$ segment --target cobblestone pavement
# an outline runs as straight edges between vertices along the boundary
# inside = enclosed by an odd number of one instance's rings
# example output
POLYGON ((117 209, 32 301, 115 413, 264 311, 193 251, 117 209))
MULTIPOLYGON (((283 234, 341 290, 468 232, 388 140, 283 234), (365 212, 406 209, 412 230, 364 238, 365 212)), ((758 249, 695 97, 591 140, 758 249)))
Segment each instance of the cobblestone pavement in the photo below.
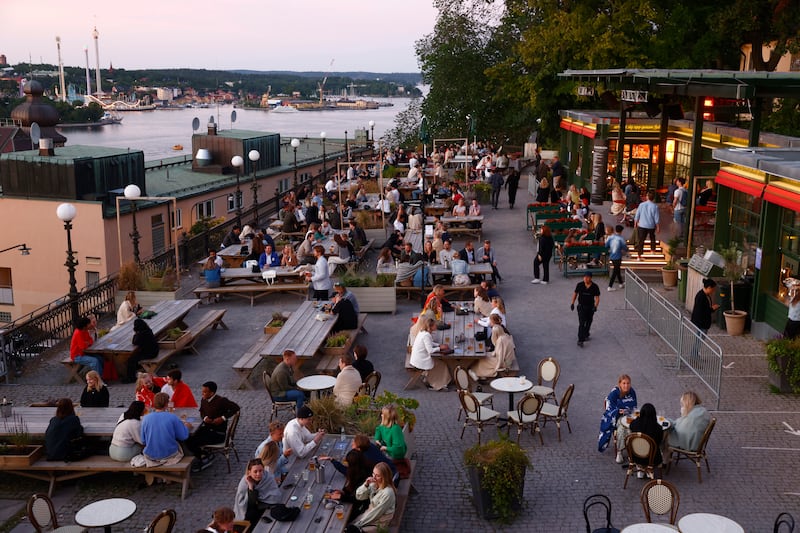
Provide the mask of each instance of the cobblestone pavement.
MULTIPOLYGON (((576 346, 577 315, 569 311, 569 301, 578 278, 564 279, 555 267, 549 285, 530 285, 534 245, 525 227, 525 205, 530 197, 520 188, 517 208, 510 210, 503 197, 499 211, 487 210, 484 236, 492 240, 504 282, 499 288, 505 299, 522 374, 535 377, 538 359, 554 355, 562 366, 558 395, 572 382, 576 387, 570 410, 571 434, 565 427, 559 444, 553 424, 544 427, 544 447, 524 433, 522 442, 534 464, 525 477, 525 505, 520 517, 511 526, 501 526, 478 518, 462 463, 462 452, 476 441, 475 430, 468 429, 460 440, 457 393, 415 389, 404 394, 420 399, 416 437, 418 467, 413 483, 420 493, 409 500, 402 531, 519 531, 534 532, 583 531, 582 502, 594 493, 608 494, 613 504, 612 522, 618 527, 645 520, 639 501, 640 480, 632 479, 626 491, 622 488, 624 473, 610 452, 597 453, 596 442, 603 399, 622 372, 629 373, 641 404, 651 401, 664 416, 679 416, 679 395, 689 388, 710 399, 702 384, 685 370, 676 372, 667 348, 647 328, 635 312, 625 307, 623 291, 606 292, 607 278, 596 278, 603 292, 590 339, 582 349, 576 346)), ((783 421, 800 428, 800 412, 796 398, 769 393, 762 344, 749 337, 732 338, 713 328, 710 335, 725 349, 725 364, 735 363, 723 373, 721 409, 712 413, 719 420, 709 445, 711 473, 703 472, 703 484, 698 484, 694 464, 683 462, 666 476, 681 492, 680 516, 693 512, 715 512, 733 518, 751 532, 768 531, 779 511, 797 512, 800 486, 793 472, 800 443, 798 437, 784 433, 783 421)), ((186 500, 181 502, 177 485, 139 488, 140 478, 127 475, 99 476, 62 484, 57 490, 58 512, 68 520, 84 505, 100 497, 123 495, 136 500, 139 510, 117 530, 133 531, 142 529, 162 508, 175 508, 178 514, 177 531, 190 532, 206 524, 215 506, 231 505, 244 460, 266 434, 267 400, 259 386, 253 391, 232 390, 236 379, 230 365, 252 344, 273 310, 291 311, 299 304, 297 297, 286 296, 249 306, 245 300, 230 299, 212 306, 228 308, 225 319, 230 331, 208 331, 197 345, 200 354, 174 358, 199 398, 199 384, 211 378, 220 384, 220 393, 239 403, 244 410, 236 441, 242 461, 228 474, 223 460, 193 478, 194 486, 186 500)), ((370 314, 366 326, 369 332, 358 339, 369 348, 370 359, 383 374, 382 387, 399 393, 408 378, 403 368, 408 321, 419 303, 399 300, 397 315, 370 314)), ((0 385, 0 392, 20 403, 64 396, 79 397, 78 385, 62 385, 61 351, 27 367, 25 375, 13 385, 0 385)), ((0 498, 23 501, 32 492, 45 490, 45 483, 0 474, 0 498)), ((133 385, 111 384, 112 405, 126 404, 133 398, 133 385)), ((508 404, 501 394, 494 404, 502 409, 508 404)), ((30 531, 25 522, 13 531, 30 531)), ((375 232, 379 243, 383 234, 375 232)))

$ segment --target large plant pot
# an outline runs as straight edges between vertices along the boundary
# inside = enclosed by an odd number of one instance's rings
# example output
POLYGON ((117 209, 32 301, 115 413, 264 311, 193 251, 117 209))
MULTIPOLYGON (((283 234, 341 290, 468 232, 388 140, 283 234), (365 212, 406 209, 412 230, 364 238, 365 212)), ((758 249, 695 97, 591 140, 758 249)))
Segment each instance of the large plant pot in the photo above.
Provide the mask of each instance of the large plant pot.
POLYGON ((359 305, 359 311, 364 313, 379 312, 388 312, 394 314, 397 307, 396 298, 397 300, 396 292, 394 287, 348 287, 348 291, 354 294, 359 305))
POLYGON ((739 336, 743 334, 745 328, 747 316, 747 311, 735 310, 733 311, 724 311, 723 313, 726 325, 726 329, 729 335, 734 336, 739 336))
MULTIPOLYGON (((493 520, 499 518, 499 516, 494 509, 490 493, 483 487, 483 472, 480 468, 474 467, 467 467, 467 471, 473 495, 473 502, 481 518, 488 520, 493 520)), ((516 511, 522 508, 523 499, 524 479, 525 469, 523 466, 523 482, 519 485, 513 506, 516 511)))
POLYGON ((6 453, 0 453, 0 467, 7 469, 22 468, 30 466, 38 460, 44 454, 44 446, 35 445, 33 446, 27 446, 20 448, 16 448, 13 446, 9 446, 6 453))
POLYGON ((664 287, 676 287, 678 280, 678 269, 670 269, 662 268, 661 271, 662 275, 662 279, 664 287))

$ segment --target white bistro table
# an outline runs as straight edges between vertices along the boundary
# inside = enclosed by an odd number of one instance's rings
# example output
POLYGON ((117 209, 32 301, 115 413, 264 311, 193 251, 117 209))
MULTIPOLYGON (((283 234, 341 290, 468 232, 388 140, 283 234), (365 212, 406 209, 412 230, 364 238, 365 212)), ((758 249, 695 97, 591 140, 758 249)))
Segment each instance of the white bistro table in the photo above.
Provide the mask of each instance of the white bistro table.
POLYGON ((515 411, 514 400, 514 394, 516 393, 528 391, 533 387, 533 383, 523 377, 505 377, 492 380, 490 384, 492 388, 498 391, 508 393, 509 405, 508 411, 515 411))
POLYGON ((744 533, 744 528, 734 521, 724 516, 708 513, 692 513, 681 518, 678 523, 679 530, 683 533, 706 533, 710 532, 719 533, 744 533))
POLYGON ((101 500, 88 504, 77 512, 75 517, 76 523, 82 526, 90 528, 97 527, 103 527, 105 532, 111 532, 111 526, 119 523, 131 517, 136 510, 136 503, 131 500, 124 498, 112 498, 101 500))
POLYGON ((676 533, 676 529, 665 524, 655 523, 638 523, 636 524, 632 524, 624 528, 620 533, 676 533))
POLYGON ((300 389, 312 392, 312 398, 319 398, 319 393, 320 391, 332 388, 335 384, 336 380, 334 377, 327 375, 312 375, 301 378, 297 381, 297 385, 300 389))

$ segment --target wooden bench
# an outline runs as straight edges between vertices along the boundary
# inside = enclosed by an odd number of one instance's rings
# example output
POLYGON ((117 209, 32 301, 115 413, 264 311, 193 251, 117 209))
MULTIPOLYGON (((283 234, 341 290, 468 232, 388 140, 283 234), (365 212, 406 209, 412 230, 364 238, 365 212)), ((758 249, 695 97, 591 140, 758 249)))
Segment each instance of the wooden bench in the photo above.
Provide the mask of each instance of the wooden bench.
POLYGON ((194 456, 185 456, 177 463, 173 465, 153 467, 132 467, 129 462, 114 461, 109 456, 90 456, 77 462, 49 461, 42 459, 29 466, 22 468, 0 468, 9 473, 49 482, 48 496, 52 497, 57 482, 84 477, 107 472, 130 472, 144 474, 146 483, 151 484, 156 476, 169 481, 181 483, 181 498, 185 499, 187 491, 190 485, 191 467, 194 456))
POLYGON ((462 235, 470 235, 474 236, 477 240, 481 240, 482 231, 482 227, 477 227, 475 228, 463 226, 456 227, 448 227, 447 231, 451 236, 462 235))
MULTIPOLYGON (((339 370, 338 365, 340 356, 336 355, 329 355, 325 356, 322 356, 316 367, 317 372, 333 375, 339 370)), ((367 333, 367 332, 364 328, 364 324, 367 317, 367 313, 359 313, 358 328, 351 330, 344 330, 338 333, 348 333, 348 340, 345 346, 349 347, 353 345, 360 332, 367 333)))
POLYGON ((254 305, 254 301, 268 294, 281 292, 297 294, 305 298, 308 293, 308 284, 304 283, 285 283, 263 284, 253 283, 245 285, 232 285, 216 287, 212 288, 208 287, 198 287, 192 291, 198 299, 207 294, 220 295, 229 294, 249 299, 252 307, 254 305))
POLYGON ((409 496, 418 493, 412 483, 416 465, 416 460, 410 460, 410 471, 408 479, 401 479, 398 484, 396 492, 395 510, 394 515, 389 525, 389 533, 399 533, 404 512, 409 496))
POLYGON ((162 365, 173 355, 183 350, 164 347, 160 347, 158 354, 155 358, 140 361, 139 364, 146 373, 155 374, 162 365))
POLYGON ((232 368, 238 374, 239 382, 236 386, 237 389, 244 387, 248 389, 253 389, 250 379, 252 373, 259 364, 265 360, 261 355, 263 348, 272 337, 272 335, 264 333, 233 365, 232 368))
POLYGON ((73 361, 69 356, 59 362, 66 367, 69 372, 69 374, 66 379, 65 383, 69 384, 73 382, 85 383, 84 377, 80 372, 83 366, 81 364, 74 361, 73 361))

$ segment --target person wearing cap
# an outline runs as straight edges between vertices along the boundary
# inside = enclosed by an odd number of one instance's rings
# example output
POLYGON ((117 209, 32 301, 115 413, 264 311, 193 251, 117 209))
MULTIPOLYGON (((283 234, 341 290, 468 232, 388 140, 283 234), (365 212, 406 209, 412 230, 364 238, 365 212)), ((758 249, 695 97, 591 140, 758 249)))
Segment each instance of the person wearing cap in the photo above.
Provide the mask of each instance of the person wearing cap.
POLYGON ((344 299, 349 300, 352 306, 357 317, 359 313, 359 306, 357 300, 355 296, 352 292, 347 290, 345 284, 338 280, 334 285, 334 290, 337 295, 344 299))
POLYGON ((283 444, 284 449, 291 449, 296 456, 300 458, 305 458, 313 451, 325 435, 325 430, 320 430, 313 434, 308 428, 311 424, 311 420, 313 416, 313 411, 307 406, 303 406, 298 409, 296 418, 289 421, 286 426, 284 431, 283 444))
POLYGON ((592 280, 592 273, 588 270, 583 277, 583 281, 578 283, 573 294, 570 306, 570 310, 575 310, 575 300, 579 301, 577 310, 579 319, 578 338, 577 345, 583 347, 584 343, 590 336, 590 330, 594 314, 599 306, 600 294, 599 287, 592 280))

